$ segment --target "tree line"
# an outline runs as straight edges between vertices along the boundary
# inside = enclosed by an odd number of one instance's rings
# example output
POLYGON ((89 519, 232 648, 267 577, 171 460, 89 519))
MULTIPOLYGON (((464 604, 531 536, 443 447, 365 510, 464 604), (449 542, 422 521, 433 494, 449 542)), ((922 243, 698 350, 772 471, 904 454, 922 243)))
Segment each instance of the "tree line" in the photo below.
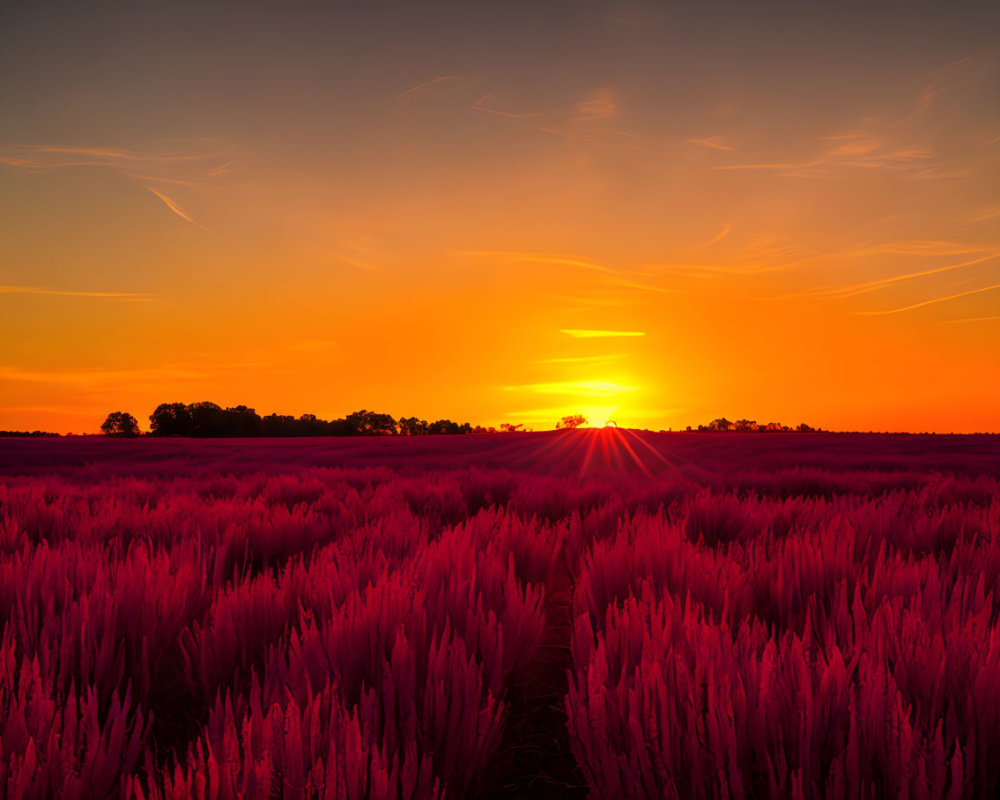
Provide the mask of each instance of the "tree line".
POLYGON ((777 422, 763 423, 748 419, 742 419, 731 421, 723 417, 712 421, 707 425, 700 425, 695 429, 688 427, 688 431, 694 430, 705 432, 723 432, 727 431, 738 432, 819 432, 821 428, 815 428, 805 423, 800 424, 794 428, 777 422))
MULTIPOLYGON (((402 417, 398 420, 387 414, 364 410, 354 412, 341 419, 325 420, 313 414, 304 414, 298 417, 276 414, 261 416, 252 408, 243 405, 227 408, 208 401, 192 403, 162 403, 150 415, 150 436, 212 437, 279 437, 396 435, 407 436, 439 434, 457 435, 479 433, 518 432, 524 429, 522 425, 502 424, 499 429, 441 419, 431 422, 414 417, 402 417)), ((142 435, 136 418, 128 412, 116 411, 109 414, 100 429, 107 436, 132 437, 142 435)))
MULTIPOLYGON (((343 418, 328 420, 307 413, 300 416, 273 414, 259 416, 253 408, 242 405, 226 408, 211 402, 204 401, 193 403, 161 403, 150 416, 150 436, 208 437, 268 437, 453 435, 487 433, 513 433, 526 431, 523 425, 506 423, 497 428, 441 419, 431 422, 415 417, 394 418, 389 414, 363 410, 354 412, 343 418)), ((803 423, 794 428, 774 422, 762 424, 750 419, 729 420, 723 417, 696 428, 688 427, 687 431, 716 432, 812 432, 822 430, 803 423)), ((116 411, 109 414, 100 429, 105 435, 119 437, 134 437, 142 435, 136 418, 128 412, 116 411)), ((573 429, 586 424, 587 418, 582 413, 563 417, 556 425, 556 429, 573 429)))

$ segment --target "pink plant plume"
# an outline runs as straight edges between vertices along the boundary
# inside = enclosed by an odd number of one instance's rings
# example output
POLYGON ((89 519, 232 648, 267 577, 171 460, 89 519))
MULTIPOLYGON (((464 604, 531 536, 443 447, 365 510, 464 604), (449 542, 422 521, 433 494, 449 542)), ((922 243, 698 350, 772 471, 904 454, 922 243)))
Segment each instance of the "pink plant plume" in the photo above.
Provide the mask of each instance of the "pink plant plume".
MULTIPOLYGON (((0 796, 7 798, 460 798, 511 794, 518 768, 563 758, 562 795, 608 798, 972 798, 993 796, 1000 774, 994 751, 1000 739, 1000 446, 995 437, 847 437, 790 434, 658 435, 610 428, 550 434, 355 441, 11 441, 0 454, 0 796)), ((543 796, 557 784, 523 774, 518 785, 543 796)))

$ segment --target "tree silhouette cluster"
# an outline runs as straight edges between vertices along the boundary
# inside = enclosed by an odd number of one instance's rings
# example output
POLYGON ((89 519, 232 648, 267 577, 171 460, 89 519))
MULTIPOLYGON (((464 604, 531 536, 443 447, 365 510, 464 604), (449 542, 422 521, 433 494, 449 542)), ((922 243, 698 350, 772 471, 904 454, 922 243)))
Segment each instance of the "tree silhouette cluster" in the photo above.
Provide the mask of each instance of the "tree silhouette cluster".
MULTIPOLYGON (((403 417, 397 420, 388 414, 364 410, 354 412, 341 419, 325 420, 309 413, 298 416, 271 414, 260 417, 253 408, 241 405, 226 409, 212 402, 180 403, 161 403, 150 416, 150 434, 154 436, 212 437, 297 437, 320 436, 372 436, 489 433, 497 430, 443 419, 431 422, 413 417, 403 417)), ((135 418, 124 411, 110 413, 100 429, 109 436, 134 436, 140 433, 135 418)), ((521 426, 501 426, 515 430, 521 426)))
POLYGON ((141 435, 137 420, 129 413, 120 411, 116 411, 109 414, 105 421, 101 426, 101 430, 106 436, 125 437, 133 437, 141 435))
POLYGON ((760 423, 754 420, 740 419, 734 422, 722 417, 711 421, 708 425, 699 425, 696 430, 704 432, 817 432, 822 429, 812 427, 805 423, 800 424, 794 428, 776 422, 760 423))

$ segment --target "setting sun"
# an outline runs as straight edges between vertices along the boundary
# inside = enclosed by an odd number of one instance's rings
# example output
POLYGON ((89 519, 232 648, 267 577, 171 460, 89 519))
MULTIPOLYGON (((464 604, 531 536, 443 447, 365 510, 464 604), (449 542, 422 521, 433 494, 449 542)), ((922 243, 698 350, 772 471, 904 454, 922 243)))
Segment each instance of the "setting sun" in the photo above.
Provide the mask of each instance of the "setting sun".
POLYGON ((587 417, 587 422, 583 427, 598 428, 604 428, 613 417, 615 413, 619 411, 620 406, 588 406, 583 408, 581 412, 587 417))

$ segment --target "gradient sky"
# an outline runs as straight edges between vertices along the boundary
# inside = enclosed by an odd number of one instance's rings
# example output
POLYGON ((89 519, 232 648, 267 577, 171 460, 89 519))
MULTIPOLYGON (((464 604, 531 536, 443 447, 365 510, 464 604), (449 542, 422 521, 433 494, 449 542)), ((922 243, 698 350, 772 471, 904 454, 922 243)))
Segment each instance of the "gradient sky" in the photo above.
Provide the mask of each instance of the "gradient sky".
POLYGON ((1000 430, 1000 3, 476 3, 373 2, 345 10, 332 3, 0 4, 0 428, 92 432, 112 409, 130 410, 144 426, 159 401, 204 401, 335 418, 358 409, 549 429, 561 415, 577 411, 632 427, 676 428, 724 415, 855 430, 1000 430))

